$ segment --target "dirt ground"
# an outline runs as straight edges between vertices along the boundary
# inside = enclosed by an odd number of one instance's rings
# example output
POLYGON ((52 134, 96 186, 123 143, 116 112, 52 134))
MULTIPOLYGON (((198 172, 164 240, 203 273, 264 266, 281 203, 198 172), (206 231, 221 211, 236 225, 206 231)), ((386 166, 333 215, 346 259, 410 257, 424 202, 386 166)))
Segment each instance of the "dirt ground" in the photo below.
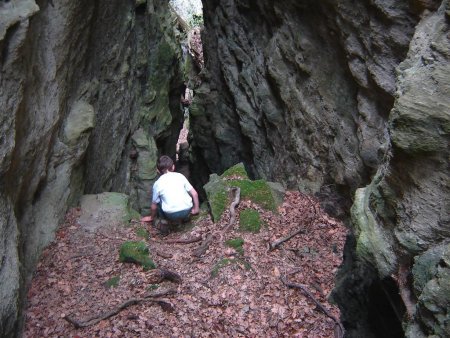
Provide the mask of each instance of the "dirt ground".
POLYGON ((228 210, 218 223, 213 223, 206 213, 195 219, 186 227, 163 237, 158 230, 146 224, 149 239, 143 239, 143 225, 137 220, 126 226, 103 227, 94 232, 89 232, 76 222, 81 210, 72 208, 57 233, 55 241, 44 251, 29 290, 24 337, 334 337, 335 322, 321 311, 315 302, 300 289, 287 287, 281 279, 303 285, 330 314, 339 319, 339 310, 326 300, 334 285, 334 276, 341 262, 346 230, 342 224, 323 213, 317 203, 311 203, 311 199, 297 192, 288 192, 277 213, 264 211, 247 201, 241 201, 236 214, 246 207, 253 207, 260 211, 264 223, 259 234, 239 231, 239 218, 231 230, 222 232, 230 217, 228 210), (181 277, 181 283, 155 280, 155 270, 144 271, 139 265, 119 262, 119 247, 126 240, 140 240, 145 241, 158 268, 168 269, 181 277), (84 328, 76 328, 66 318, 84 322, 115 309, 128 300, 156 293, 164 293, 165 290, 175 290, 172 294, 130 305, 109 318, 84 328), (192 254, 203 242, 199 241, 187 244, 172 242, 185 239, 204 239, 211 234, 213 239, 205 254, 198 258, 192 254), (302 233, 283 243, 275 250, 269 251, 269 244, 299 229, 304 229, 302 233), (243 254, 226 245, 224 241, 240 237, 244 240, 243 254))

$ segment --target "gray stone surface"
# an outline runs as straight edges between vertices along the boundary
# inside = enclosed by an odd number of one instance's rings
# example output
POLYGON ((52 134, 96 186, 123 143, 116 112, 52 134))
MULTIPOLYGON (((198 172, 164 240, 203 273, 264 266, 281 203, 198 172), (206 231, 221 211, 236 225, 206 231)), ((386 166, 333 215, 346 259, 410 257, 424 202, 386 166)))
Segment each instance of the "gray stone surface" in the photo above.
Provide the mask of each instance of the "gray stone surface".
POLYGON ((81 213, 77 222, 85 229, 90 232, 95 232, 98 228, 105 227, 114 227, 122 225, 126 225, 133 219, 139 219, 139 214, 131 208, 130 203, 129 196, 125 194, 112 192, 101 193, 103 194, 89 195, 83 195, 80 201, 81 213))
POLYGON ((450 99, 450 55, 449 22, 444 12, 449 1, 444 1, 438 11, 424 14, 417 27, 406 59, 399 66, 396 99, 389 118, 389 127, 392 144, 390 155, 369 186, 357 192, 353 212, 359 257, 368 261, 377 268, 378 274, 382 278, 397 274, 402 267, 413 268, 413 287, 408 285, 402 286, 415 294, 417 302, 413 301, 415 317, 406 319, 405 326, 408 337, 428 335, 446 336, 450 333, 448 323, 448 313, 450 309, 449 274, 446 253, 437 248, 448 248, 450 237, 450 177, 449 173, 450 99), (361 218, 358 210, 363 210, 367 218, 361 218), (360 199, 366 200, 365 206, 360 209, 360 199), (410 263, 414 258, 415 264, 410 263))
MULTIPOLYGON (((447 243, 449 236, 449 97, 449 1, 287 1, 205 1, 205 31, 203 35, 207 71, 201 74, 204 83, 196 89, 191 118, 194 137, 193 154, 197 167, 192 171, 220 172, 236 163, 243 161, 250 170, 250 175, 280 182, 289 187, 315 193, 323 200, 326 210, 343 215, 352 207, 355 240, 351 259, 347 258, 349 268, 339 282, 343 294, 336 297, 351 311, 343 312, 342 319, 350 326, 349 337, 369 336, 369 291, 376 282, 396 276, 400 265, 410 269, 413 258, 436 245, 447 243)), ((441 336, 446 330, 444 326, 446 299, 436 306, 432 321, 444 331, 438 331, 425 318, 405 319, 404 328, 411 334, 425 334, 424 326, 441 336)), ((443 272, 430 287, 426 302, 444 294, 443 272)), ((428 306, 421 299, 417 306, 428 306)))
POLYGON ((54 232, 69 206, 76 206, 82 194, 115 191, 130 193, 134 206, 145 212, 151 201, 142 197, 151 193, 150 185, 157 144, 159 151, 175 154, 176 130, 181 128, 183 118, 179 106, 178 86, 183 85, 180 76, 178 38, 173 22, 175 16, 169 12, 166 1, 156 0, 133 2, 117 0, 45 1, 16 0, 0 2, 0 207, 0 294, 2 299, 0 307, 0 337, 20 335, 20 315, 28 282, 41 251, 54 237, 54 232), (137 159, 145 169, 134 176, 135 162, 129 156, 134 149, 131 135, 138 129, 142 129, 151 147, 137 159), (139 196, 131 192, 140 190, 139 196))
MULTIPOLYGON (((407 4, 400 4, 342 1, 241 1, 205 1, 205 24, 204 43, 208 73, 203 74, 205 82, 197 89, 192 112, 192 127, 195 140, 193 147, 199 166, 207 165, 212 172, 219 172, 243 160, 254 176, 281 182, 286 186, 320 194, 334 201, 330 210, 341 211, 335 204, 341 204, 347 211, 353 193, 357 187, 366 184, 388 151, 387 117, 392 106, 395 90, 395 67, 405 58, 416 21, 407 4)), ((203 170, 197 167, 194 172, 203 170)))

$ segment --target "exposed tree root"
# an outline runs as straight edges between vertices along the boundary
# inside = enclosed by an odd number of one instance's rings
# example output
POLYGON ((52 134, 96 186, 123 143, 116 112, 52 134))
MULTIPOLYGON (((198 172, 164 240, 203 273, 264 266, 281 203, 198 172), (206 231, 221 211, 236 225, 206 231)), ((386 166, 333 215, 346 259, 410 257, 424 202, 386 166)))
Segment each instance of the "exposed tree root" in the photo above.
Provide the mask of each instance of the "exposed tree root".
POLYGON ((323 306, 308 290, 304 285, 290 282, 283 276, 279 276, 283 284, 290 288, 300 289, 303 293, 309 297, 316 305, 319 310, 334 321, 335 325, 335 337, 338 338, 343 338, 344 336, 345 331, 343 326, 340 321, 323 306))
MULTIPOLYGON (((301 228, 287 236, 275 241, 271 243, 269 243, 269 251, 275 250, 278 247, 283 243, 289 240, 299 234, 305 234, 305 229, 301 228)), ((317 219, 318 211, 316 206, 316 202, 306 195, 304 195, 308 200, 310 204, 313 209, 313 212, 308 214, 307 222, 311 224, 317 219)))
POLYGON ((302 228, 285 237, 275 241, 273 243, 269 243, 269 251, 275 250, 278 246, 296 236, 296 235, 305 233, 305 230, 302 228))
POLYGON ((224 228, 223 232, 227 232, 231 229, 235 222, 236 216, 236 212, 235 210, 240 201, 240 188, 238 187, 232 187, 231 190, 234 195, 234 199, 229 208, 230 212, 230 219, 228 225, 224 228))
MULTIPOLYGON (((236 214, 235 207, 239 204, 240 200, 240 187, 232 187, 231 190, 234 195, 234 199, 229 208, 230 212, 230 220, 228 224, 219 235, 222 241, 223 233, 227 232, 234 224, 236 218, 236 214)), ((205 239, 197 249, 191 254, 196 257, 201 257, 207 250, 209 246, 212 242, 214 240, 214 236, 212 234, 208 234, 205 239)))
POLYGON ((213 239, 213 235, 212 234, 208 234, 205 239, 200 245, 198 248, 193 251, 192 255, 199 258, 200 257, 206 252, 213 239))
POLYGON ((168 240, 164 241, 164 243, 171 244, 189 244, 201 241, 202 239, 202 237, 200 236, 196 236, 196 237, 184 239, 178 239, 168 240))
POLYGON ((110 311, 103 314, 98 315, 94 316, 87 320, 83 321, 78 321, 70 316, 65 316, 64 319, 70 323, 76 328, 82 328, 94 325, 105 319, 109 318, 117 314, 128 307, 139 303, 148 301, 153 302, 161 306, 162 310, 168 312, 173 312, 172 304, 157 298, 177 293, 175 289, 168 289, 162 291, 149 294, 142 298, 133 298, 128 300, 121 304, 117 307, 110 311))
POLYGON ((155 253, 159 256, 163 258, 169 259, 173 257, 173 255, 169 253, 164 252, 160 250, 154 250, 155 253))
POLYGON ((157 284, 161 283, 162 281, 167 280, 176 283, 181 283, 182 281, 181 276, 178 274, 172 271, 164 269, 155 269, 150 272, 150 273, 147 278, 148 278, 150 283, 157 284))

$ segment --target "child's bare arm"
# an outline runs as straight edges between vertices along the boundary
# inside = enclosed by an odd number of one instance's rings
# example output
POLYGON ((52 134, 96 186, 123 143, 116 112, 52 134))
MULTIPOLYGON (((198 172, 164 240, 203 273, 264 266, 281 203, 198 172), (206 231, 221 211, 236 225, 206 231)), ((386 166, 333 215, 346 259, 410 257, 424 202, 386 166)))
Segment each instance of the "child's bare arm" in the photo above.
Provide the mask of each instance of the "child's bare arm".
POLYGON ((199 213, 199 202, 198 195, 195 189, 193 187, 189 192, 190 196, 191 195, 193 202, 193 207, 191 211, 191 214, 195 215, 199 213))

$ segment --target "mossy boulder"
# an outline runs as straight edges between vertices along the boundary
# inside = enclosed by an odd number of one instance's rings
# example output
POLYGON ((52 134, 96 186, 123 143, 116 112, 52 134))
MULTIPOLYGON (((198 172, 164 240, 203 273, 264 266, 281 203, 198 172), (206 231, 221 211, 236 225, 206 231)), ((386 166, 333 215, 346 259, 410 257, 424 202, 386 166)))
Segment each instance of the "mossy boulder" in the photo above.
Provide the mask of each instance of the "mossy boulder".
POLYGON ((129 196, 125 194, 113 192, 106 192, 95 195, 84 195, 81 199, 81 215, 78 221, 86 230, 94 231, 98 228, 116 226, 127 224, 133 219, 140 219, 140 214, 131 207, 129 196))
POLYGON ((231 167, 224 172, 221 176, 221 178, 234 178, 249 179, 247 172, 243 163, 239 163, 232 167, 231 167))
POLYGON ((143 266, 144 270, 152 269, 156 268, 156 266, 152 259, 149 256, 149 250, 147 246, 144 242, 140 241, 127 241, 122 244, 120 248, 119 257, 120 262, 126 262, 138 264, 143 266))
POLYGON ((220 217, 226 208, 228 201, 228 196, 227 187, 224 182, 217 174, 212 174, 208 183, 204 187, 210 207, 212 218, 214 222, 219 221, 220 217))
POLYGON ((260 215, 258 211, 253 209, 244 209, 240 212, 239 221, 240 227, 238 228, 242 231, 257 233, 260 231, 261 225, 261 220, 260 215))
POLYGON ((282 203, 284 194, 284 188, 279 184, 262 180, 250 180, 243 164, 239 163, 225 171, 221 176, 214 174, 210 175, 210 180, 204 187, 206 192, 214 222, 218 221, 225 210, 231 202, 229 192, 231 187, 240 187, 240 200, 249 200, 257 204, 267 210, 276 211, 277 207, 282 203))

